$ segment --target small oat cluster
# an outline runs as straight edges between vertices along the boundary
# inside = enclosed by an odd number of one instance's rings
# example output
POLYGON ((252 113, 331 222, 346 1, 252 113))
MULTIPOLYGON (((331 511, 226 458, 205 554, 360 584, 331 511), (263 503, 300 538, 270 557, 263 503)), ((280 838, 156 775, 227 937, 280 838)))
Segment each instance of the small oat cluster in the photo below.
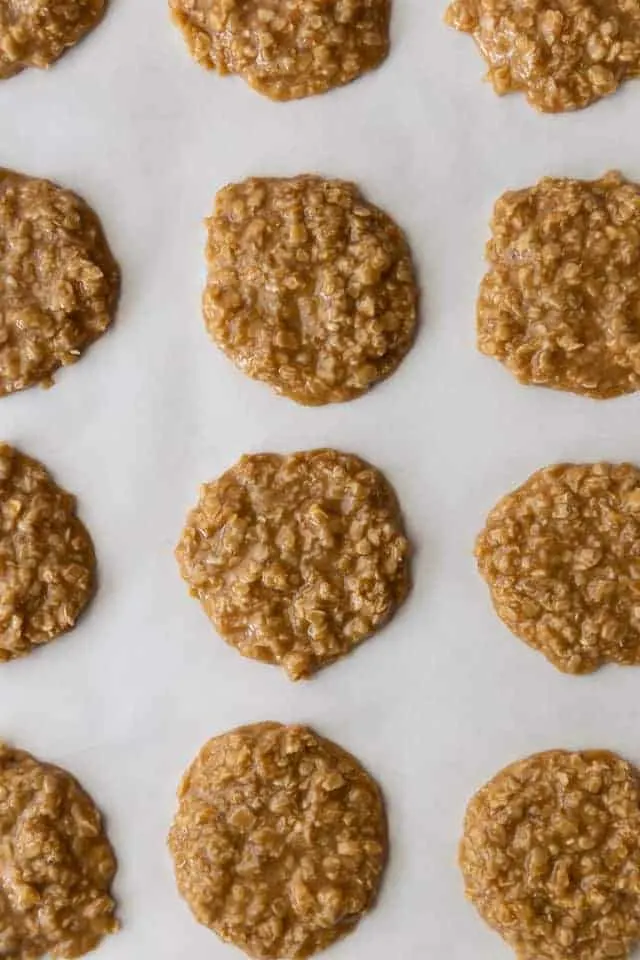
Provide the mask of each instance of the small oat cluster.
POLYGON ((5 444, 0 444, 0 662, 23 656, 36 647, 49 642, 72 627, 87 603, 93 591, 95 574, 95 554, 89 534, 76 515, 75 498, 57 486, 41 464, 5 444))
POLYGON ((51 65, 69 48, 73 46, 101 20, 107 0, 15 0, 3 0, 0 4, 0 79, 8 78, 28 67, 45 68, 51 65))
POLYGON ((102 937, 118 928, 114 914, 115 904, 108 891, 116 870, 116 860, 104 831, 101 817, 92 800, 69 774, 55 766, 39 762, 27 753, 0 743, 0 956, 18 960, 33 960, 44 955, 62 958, 79 957, 97 946, 102 937))
POLYGON ((119 290, 119 269, 110 251, 96 215, 78 196, 46 180, 34 178, 0 168, 0 397, 36 384, 49 385, 57 368, 76 362, 84 350, 106 330, 114 316, 119 290))
POLYGON ((485 527, 477 540, 476 555, 480 572, 488 582, 496 612, 513 633, 545 655, 558 668, 569 673, 587 673, 610 661, 622 664, 640 664, 640 470, 629 464, 562 464, 539 470, 516 490, 502 499, 489 515, 485 527))
POLYGON ((640 772, 619 757, 606 751, 569 752, 554 750, 518 761, 497 774, 468 804, 459 859, 468 896, 483 917, 515 949, 520 960, 623 960, 640 936, 640 772))
POLYGON ((217 480, 202 486, 199 504, 190 514, 176 553, 182 575, 221 635, 244 656, 282 666, 292 680, 304 677, 345 654, 384 624, 404 600, 409 588, 409 551, 395 494, 380 472, 356 457, 331 450, 318 450, 285 456, 270 454, 245 456, 217 480))
POLYGON ((542 385, 597 398, 613 397, 640 389, 640 186, 626 181, 617 173, 610 173, 595 182, 547 177, 531 188, 506 193, 497 201, 492 222, 492 237, 486 250, 490 268, 481 284, 477 315, 479 350, 499 360, 523 383, 542 385))
POLYGON ((448 9, 445 20, 459 30, 473 35, 488 67, 488 78, 499 95, 522 90, 531 106, 543 112, 560 112, 582 108, 616 91, 625 79, 640 76, 640 0, 525 0, 516 3, 511 0, 454 0, 448 9))
POLYGON ((352 756, 307 728, 264 722, 232 731, 208 741, 185 775, 178 792, 179 806, 169 838, 179 888, 197 920, 256 959, 305 958, 331 944, 353 928, 375 898, 386 858, 387 832, 383 805, 377 784, 352 756))
POLYGON ((241 76, 252 88, 274 100, 284 101, 319 94, 347 83, 376 67, 386 58, 389 47, 390 0, 169 0, 173 18, 182 31, 192 56, 205 68, 216 70, 220 75, 235 74, 241 76))
POLYGON ((363 199, 355 184, 312 176, 289 178, 254 178, 226 187, 218 193, 213 217, 209 219, 207 252, 208 278, 204 296, 204 315, 208 331, 219 346, 248 375, 269 384, 275 390, 303 404, 316 405, 353 399, 395 370, 413 343, 417 308, 417 287, 405 236, 387 214, 363 199))

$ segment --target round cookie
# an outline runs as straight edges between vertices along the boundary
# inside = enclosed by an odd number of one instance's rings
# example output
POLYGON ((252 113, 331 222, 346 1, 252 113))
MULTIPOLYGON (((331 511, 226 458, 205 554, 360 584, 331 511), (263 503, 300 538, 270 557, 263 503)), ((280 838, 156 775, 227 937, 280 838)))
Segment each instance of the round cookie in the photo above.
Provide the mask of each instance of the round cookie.
POLYGON ((36 384, 50 386, 56 369, 76 362, 84 350, 107 329, 115 313, 120 283, 119 269, 110 251, 96 214, 78 196, 46 180, 38 179, 0 168, 0 397, 36 384))
POLYGON ((640 389, 640 185, 627 182, 615 172, 595 181, 545 178, 532 188, 506 193, 497 201, 492 222, 493 236, 486 249, 490 267, 481 285, 477 314, 479 351, 502 362, 522 383, 546 386, 600 399, 618 396, 640 389))
POLYGON ((467 809, 459 855, 467 896, 485 920, 512 946, 521 960, 624 960, 640 935, 640 771, 614 754, 604 751, 571 752, 555 750, 524 758, 501 771, 473 797, 467 809))
POLYGON ((256 959, 305 958, 324 948, 351 931, 376 898, 386 858, 387 830, 383 804, 378 786, 354 758, 339 747, 304 727, 265 722, 243 727, 209 740, 185 775, 178 790, 179 807, 168 838, 179 890, 197 920, 256 959))
POLYGON ((173 20, 182 31, 192 56, 206 69, 215 70, 221 75, 238 74, 256 91, 276 101, 285 101, 323 93, 347 83, 380 65, 389 53, 390 0, 269 0, 268 4, 260 0, 169 0, 173 20))
POLYGON ((4 0, 0 5, 0 79, 6 79, 29 67, 46 68, 56 61, 69 48, 73 46, 98 24, 103 15, 107 0, 14 0, 4 0))
POLYGON ((410 253, 403 233, 386 214, 363 199, 355 184, 312 176, 301 176, 288 179, 254 178, 226 187, 217 194, 214 216, 208 221, 208 278, 203 300, 205 323, 214 341, 242 371, 301 404, 316 405, 348 400, 360 396, 374 384, 394 372, 412 345, 416 325, 417 289, 410 253))
POLYGON ((95 582, 95 554, 89 534, 76 515, 75 497, 58 487, 42 465, 5 444, 0 444, 0 662, 23 656, 35 647, 48 643, 73 626, 92 595, 95 582))
POLYGON ((285 455, 265 454, 244 456, 220 478, 202 486, 198 505, 191 512, 176 552, 181 573, 221 636, 244 656, 282 666, 293 681, 306 676, 346 654, 389 620, 409 591, 409 551, 395 494, 380 472, 355 456, 326 449, 285 455))
POLYGON ((118 923, 114 916, 115 904, 109 892, 116 870, 115 856, 105 833, 101 817, 93 802, 70 774, 55 766, 40 762, 26 752, 14 749, 0 742, 0 943, 0 955, 15 960, 35 960, 40 957, 73 958, 81 956, 95 948, 104 936, 117 930, 118 923))
POLYGON ((508 0, 453 0, 444 18, 450 25, 473 36, 488 67, 488 77, 499 96, 514 91, 523 91, 529 104, 541 112, 561 112, 579 109, 615 92, 625 80, 640 75, 640 8, 634 0, 570 0, 529 0, 525 3, 508 0))
POLYGON ((493 602, 498 615, 514 634, 545 655, 554 666, 567 673, 588 673, 608 662, 637 665, 640 661, 640 470, 629 464, 559 464, 537 471, 517 490, 503 498, 489 514, 485 527, 477 539, 476 554, 479 570, 489 585, 493 602))

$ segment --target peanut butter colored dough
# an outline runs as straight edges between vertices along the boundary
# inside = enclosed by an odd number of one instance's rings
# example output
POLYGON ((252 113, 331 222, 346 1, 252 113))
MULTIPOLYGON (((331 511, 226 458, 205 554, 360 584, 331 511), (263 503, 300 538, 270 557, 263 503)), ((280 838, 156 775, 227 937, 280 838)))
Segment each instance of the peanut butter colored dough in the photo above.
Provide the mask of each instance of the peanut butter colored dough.
POLYGON ((284 455, 266 454, 244 456, 220 478, 202 486, 198 505, 191 511, 176 553, 182 575, 223 638, 244 656, 282 666, 293 681, 306 676, 346 654, 388 621, 409 591, 409 551, 395 494, 380 472, 355 456, 326 449, 284 455))
POLYGON ((533 474, 519 489, 503 498, 491 512, 475 546, 479 571, 488 583, 496 612, 514 634, 539 651, 557 668, 571 674, 589 673, 608 661, 625 665, 640 664, 640 470, 629 464, 598 463, 594 464, 564 464, 548 467, 533 474))
POLYGON ((182 31, 192 56, 204 67, 221 75, 235 74, 240 76, 256 91, 276 101, 285 101, 323 93, 349 82, 381 64, 389 52, 390 0, 170 0, 172 18, 182 31))
POLYGON ((487 247, 488 271, 481 284, 477 313, 478 345, 481 352, 502 362, 522 383, 541 385, 604 400, 640 389, 640 185, 628 182, 614 171, 595 181, 546 178, 533 187, 504 194, 496 203, 492 224, 493 236, 487 247))
POLYGON ((0 168, 0 397, 36 384, 50 386, 56 369, 76 362, 84 350, 106 330, 115 314, 120 282, 118 267, 109 249, 97 217, 80 197, 52 183, 0 168))
POLYGON ((614 754, 604 751, 571 752, 554 750, 524 758, 501 771, 473 797, 467 809, 459 858, 468 897, 485 921, 509 943, 521 960, 624 960, 640 935, 640 771, 614 754))
POLYGON ((386 858, 387 832, 383 801, 376 783, 349 753, 305 727, 266 722, 240 728, 208 741, 186 774, 178 790, 179 806, 169 837, 178 887, 197 920, 253 957, 265 960, 308 957, 350 932, 375 900, 386 858))
POLYGON ((211 337, 237 366, 252 378, 266 382, 277 392, 303 404, 316 405, 353 399, 395 371, 412 344, 416 325, 417 291, 409 249, 401 229, 384 213, 363 198, 354 184, 309 175, 287 179, 255 178, 226 187, 217 194, 214 216, 208 221, 208 280, 204 296, 204 318, 211 337))
POLYGON ((35 647, 48 643, 73 626, 90 598, 95 583, 95 554, 89 534, 76 515, 75 497, 58 487, 42 465, 5 444, 0 444, 0 662, 23 656, 35 647))
POLYGON ((0 955, 8 960, 34 960, 45 956, 67 960, 84 955, 97 946, 104 936, 117 930, 118 923, 114 916, 115 904, 109 892, 116 870, 116 859, 105 833, 101 817, 93 802, 70 774, 55 766, 40 762, 26 752, 14 749, 0 742, 0 955))
POLYGON ((450 25, 473 36, 488 67, 488 78, 499 95, 522 90, 531 105, 542 112, 560 112, 580 109, 616 91, 625 80, 640 75, 640 0, 454 0, 447 11, 446 20, 450 25))
POLYGON ((62 54, 85 36, 102 18, 106 5, 106 0, 1 0, 0 5, 0 79, 6 79, 28 67, 46 68, 56 61, 62 54))

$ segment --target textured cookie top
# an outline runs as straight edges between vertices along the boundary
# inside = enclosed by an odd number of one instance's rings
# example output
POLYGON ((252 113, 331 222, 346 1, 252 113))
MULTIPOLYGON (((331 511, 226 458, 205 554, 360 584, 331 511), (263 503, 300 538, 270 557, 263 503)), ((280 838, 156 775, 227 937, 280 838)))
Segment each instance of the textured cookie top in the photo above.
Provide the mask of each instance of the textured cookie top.
POLYGON ((0 743, 0 955, 15 960, 35 960, 46 955, 55 958, 73 958, 81 956, 96 947, 103 937, 119 928, 114 916, 115 904, 108 891, 117 868, 115 858, 105 833, 100 815, 91 799, 68 773, 54 766, 40 762, 28 754, 0 743))
POLYGON ((523 383, 548 386, 596 398, 608 398, 635 391, 640 387, 640 186, 624 181, 616 172, 595 181, 545 178, 532 188, 507 193, 497 201, 492 222, 493 236, 486 249, 490 268, 482 283, 478 305, 478 344, 480 351, 499 360, 523 383))
POLYGON ((486 921, 515 949, 520 960, 623 960, 640 935, 640 786, 638 770, 617 756, 604 751, 569 752, 556 750, 522 759, 503 770, 475 795, 467 809, 459 858, 468 897, 486 921))
POLYGON ((0 79, 10 77, 28 67, 44 68, 49 66, 78 41, 99 22, 105 10, 106 0, 26 0, 3 0, 0 4, 0 79))
POLYGON ((204 68, 216 70, 220 75, 239 74, 252 88, 274 100, 289 100, 321 93, 345 84, 376 67, 386 58, 389 47, 389 0, 169 0, 173 19, 182 31, 193 56, 204 68))
POLYGON ((47 643, 72 627, 91 596, 94 585, 95 558, 91 539, 76 514, 75 498, 57 486, 41 464, 5 444, 0 444, 0 662, 27 654, 36 646, 47 643))
POLYGON ((178 790, 179 806, 169 837, 179 889, 198 921, 213 929, 218 935, 257 958, 304 958, 326 947, 352 929, 375 898, 386 858, 387 834, 383 805, 377 785, 352 756, 307 728, 260 722, 209 740, 187 772, 178 790))
POLYGON ((520 638, 543 653, 557 668, 570 673, 589 673, 604 663, 640 664, 640 470, 629 464, 560 464, 536 472, 519 489, 503 498, 490 514, 475 547, 479 569, 489 585, 495 609, 507 626, 520 638))
POLYGON ((119 271, 95 214, 78 196, 48 181, 30 177, 0 168, 0 397, 38 383, 49 386, 58 367, 76 362, 84 350, 106 330, 114 316, 119 290, 119 271))
POLYGON ((446 22, 462 31, 472 34, 488 66, 488 77, 499 95, 522 90, 531 106, 543 112, 560 112, 578 109, 614 92, 625 79, 640 76, 640 0, 527 0, 521 3, 510 0, 453 0, 446 14, 446 22))
POLYGON ((384 624, 406 597, 409 587, 409 552, 395 495, 379 471, 358 458, 329 449, 282 456, 271 454, 245 456, 217 480, 202 486, 199 503, 190 515, 176 553, 181 572, 221 635, 245 656, 282 666, 292 679, 298 679, 339 658, 384 624))
POLYGON ((252 179, 226 187, 217 194, 214 216, 208 221, 208 279, 204 297, 204 314, 208 331, 219 346, 247 375, 270 384, 276 391, 304 404, 322 404, 352 399, 395 370, 412 344, 416 322, 417 290, 409 250, 403 233, 385 213, 365 201, 354 184, 311 176, 284 179, 252 179))

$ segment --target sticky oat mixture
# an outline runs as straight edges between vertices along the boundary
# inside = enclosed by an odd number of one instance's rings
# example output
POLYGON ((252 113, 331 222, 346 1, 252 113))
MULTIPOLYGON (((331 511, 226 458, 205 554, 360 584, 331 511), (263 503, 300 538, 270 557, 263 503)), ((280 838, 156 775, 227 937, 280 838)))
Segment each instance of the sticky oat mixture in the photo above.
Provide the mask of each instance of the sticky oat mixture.
POLYGON ((521 960, 624 960, 640 934, 640 771, 614 754, 604 751, 571 752, 555 750, 525 758, 501 771, 473 797, 467 809, 459 858, 468 897, 485 920, 512 946, 521 960))
POLYGON ((376 783, 352 756, 307 728, 266 722, 244 727, 209 740, 187 772, 178 790, 179 806, 169 837, 178 887, 197 920, 253 957, 267 960, 308 957, 350 932, 375 899, 386 857, 387 831, 382 799, 376 783))
POLYGON ((288 178, 254 178, 226 187, 218 193, 213 217, 208 221, 208 281, 203 299, 206 327, 217 344, 247 374, 302 404, 322 404, 355 398, 395 370, 412 344, 416 322, 417 290, 410 254, 404 235, 389 216, 364 199, 354 184, 312 176, 288 178))
POLYGON ((49 642, 72 627, 93 593, 95 577, 95 555, 89 534, 76 515, 75 498, 57 485, 42 465, 5 444, 0 444, 0 662, 23 656, 36 647, 49 642))
POLYGON ((118 923, 114 916, 115 905, 109 891, 116 869, 115 857, 104 831, 101 817, 93 802, 70 774, 0 742, 0 955, 8 960, 36 960, 41 957, 70 959, 81 956, 96 947, 105 935, 117 931, 118 923))
POLYGON ((80 197, 50 182, 0 168, 0 397, 36 384, 50 385, 57 368, 76 362, 85 349, 107 329, 114 316, 119 290, 119 271, 95 214, 80 197))
POLYGON ((632 392, 640 388, 640 185, 625 181, 618 173, 609 173, 597 181, 545 178, 533 187, 504 194, 496 204, 491 226, 493 235, 487 246, 489 270, 481 284, 477 311, 478 349, 500 361, 523 383, 541 385, 601 399, 632 392))
POLYGON ((496 612, 515 635, 544 654, 558 669, 570 673, 587 673, 607 662, 640 664, 640 470, 629 464, 559 464, 536 472, 519 489, 503 498, 489 515, 485 528, 477 539, 476 552, 479 570, 489 585, 496 612))
POLYGON ((183 33, 191 54, 204 68, 216 70, 220 75, 235 74, 241 76, 252 88, 274 100, 284 101, 322 93, 347 83, 379 65, 388 56, 390 0, 170 0, 171 16, 183 33))
POLYGON ((221 635, 244 656, 282 666, 292 680, 304 677, 345 654, 383 625, 405 599, 409 588, 409 551, 395 494, 380 472, 357 457, 332 450, 317 450, 284 456, 268 454, 246 456, 218 479, 202 486, 199 503, 189 516, 176 553, 182 575, 221 635))
POLYGON ((524 92, 529 103, 542 112, 558 112, 578 109, 614 92, 627 79, 640 75, 640 0, 499 0, 454 0, 446 13, 447 22, 459 30, 472 34, 488 67, 488 78, 499 95, 518 90, 524 92))
POLYGON ((100 21, 106 6, 106 0, 1 0, 0 5, 0 79, 8 78, 28 67, 44 68, 50 66, 69 48, 73 46, 100 21))

